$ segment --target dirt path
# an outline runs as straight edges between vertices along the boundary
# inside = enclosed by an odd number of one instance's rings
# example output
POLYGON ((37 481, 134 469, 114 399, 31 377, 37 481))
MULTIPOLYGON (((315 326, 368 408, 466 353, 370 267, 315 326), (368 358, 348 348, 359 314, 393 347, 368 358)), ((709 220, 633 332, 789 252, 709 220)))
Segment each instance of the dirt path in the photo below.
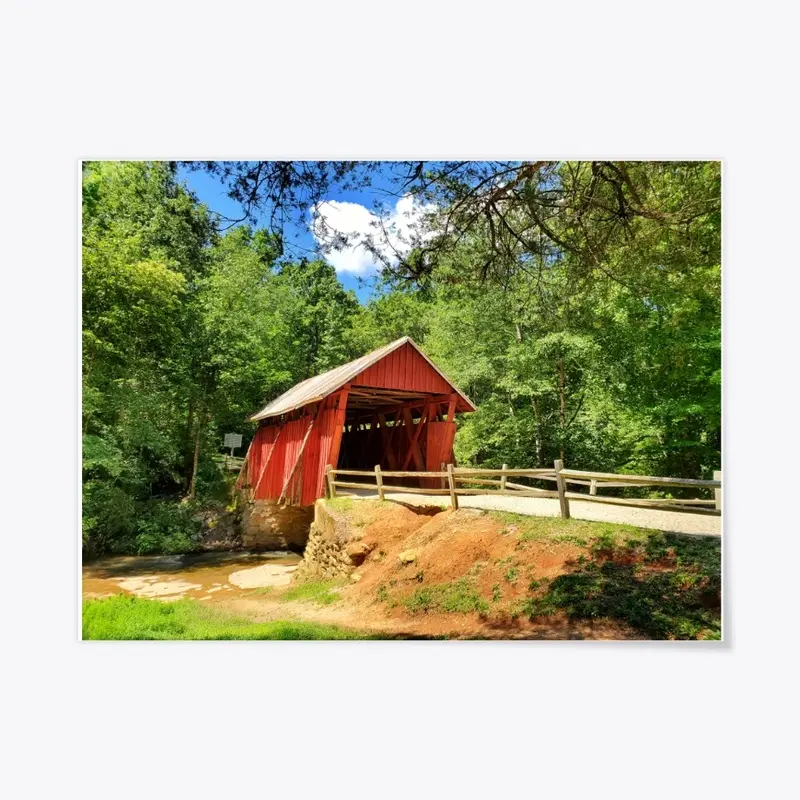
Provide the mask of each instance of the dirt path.
MULTIPOLYGON (((585 520, 626 524, 673 533, 713 536, 721 536, 721 518, 717 516, 604 504, 595 502, 570 500, 570 512, 572 517, 585 520)), ((458 498, 460 507, 504 511, 525 515, 556 517, 560 515, 558 499, 488 495, 471 495, 458 498)), ((418 506, 449 506, 449 497, 438 495, 424 495, 408 493, 386 493, 386 499, 418 506)), ((340 491, 336 493, 356 499, 375 499, 374 492, 355 490, 340 491)))
POLYGON ((295 620, 343 627, 380 635, 387 638, 526 640, 534 639, 551 640, 634 640, 646 638, 628 626, 611 620, 570 620, 563 614, 552 615, 547 621, 533 622, 524 618, 500 623, 481 620, 477 614, 424 614, 414 618, 398 615, 387 615, 384 609, 374 604, 364 603, 353 603, 352 598, 330 606, 323 606, 310 602, 287 602, 267 597, 240 597, 221 600, 218 607, 234 615, 247 617, 255 622, 295 620))

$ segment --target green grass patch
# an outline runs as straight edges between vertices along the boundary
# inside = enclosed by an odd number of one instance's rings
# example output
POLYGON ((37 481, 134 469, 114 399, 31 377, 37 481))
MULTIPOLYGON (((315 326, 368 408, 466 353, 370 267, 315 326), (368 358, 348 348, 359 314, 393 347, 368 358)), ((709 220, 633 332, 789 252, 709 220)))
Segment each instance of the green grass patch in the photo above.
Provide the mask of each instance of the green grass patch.
POLYGON ((535 517, 499 511, 490 511, 486 513, 502 524, 505 533, 514 532, 522 543, 533 541, 553 541, 563 543, 572 543, 583 546, 598 538, 609 538, 618 543, 634 540, 642 541, 658 532, 619 523, 596 522, 574 519, 563 519, 559 517, 535 517))
MULTIPOLYGON (((337 497, 332 499, 328 499, 325 501, 327 506, 335 511, 344 512, 352 512, 355 501, 349 497, 337 497)), ((368 501, 358 501, 363 503, 370 502, 368 501)))
POLYGON ((259 623, 229 615, 190 599, 167 603, 156 600, 119 595, 109 598, 84 601, 81 631, 85 640, 318 640, 379 638, 329 625, 296 621, 278 621, 259 623))
POLYGON ((412 613, 429 612, 440 612, 457 613, 484 612, 490 608, 486 600, 482 598, 477 588, 467 577, 449 583, 440 584, 415 590, 410 596, 404 599, 401 603, 412 613))
POLYGON ((343 585, 342 581, 309 581, 292 585, 282 594, 280 599, 286 601, 308 601, 317 603, 323 605, 329 605, 338 600, 339 596, 337 589, 343 585))

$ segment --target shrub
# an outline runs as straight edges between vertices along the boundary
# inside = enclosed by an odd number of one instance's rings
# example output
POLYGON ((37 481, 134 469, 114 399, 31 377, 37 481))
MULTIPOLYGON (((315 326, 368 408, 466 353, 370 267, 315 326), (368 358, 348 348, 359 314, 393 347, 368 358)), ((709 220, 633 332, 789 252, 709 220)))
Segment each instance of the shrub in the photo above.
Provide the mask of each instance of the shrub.
POLYGON ((135 530, 135 504, 133 498, 122 489, 108 482, 93 480, 86 482, 83 488, 82 505, 83 510, 82 537, 84 550, 91 555, 99 555, 124 543, 130 546, 135 530))
POLYGON ((201 531, 201 524, 192 517, 192 508, 174 501, 153 501, 144 506, 142 515, 136 522, 135 550, 139 554, 154 554, 159 553, 174 554, 190 552, 197 549, 201 531))

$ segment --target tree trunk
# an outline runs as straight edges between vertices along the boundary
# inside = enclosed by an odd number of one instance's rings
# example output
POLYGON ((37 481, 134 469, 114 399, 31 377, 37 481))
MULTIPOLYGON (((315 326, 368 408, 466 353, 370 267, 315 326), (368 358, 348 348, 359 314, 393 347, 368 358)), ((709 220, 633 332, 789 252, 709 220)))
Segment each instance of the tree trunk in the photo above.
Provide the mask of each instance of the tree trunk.
POLYGON ((541 418, 537 402, 535 397, 531 396, 531 402, 535 420, 535 432, 534 439, 536 466, 543 466, 543 452, 542 431, 541 418))
POLYGON ((187 448, 185 452, 184 468, 189 472, 189 478, 185 485, 188 489, 191 483, 191 476, 194 470, 191 466, 193 456, 192 437, 194 426, 195 411, 194 406, 194 399, 190 397, 188 404, 186 434, 186 442, 187 448))
POLYGON ((194 500, 196 495, 196 484, 198 468, 201 437, 204 420, 200 414, 195 434, 193 461, 188 497, 190 500, 194 500))
POLYGON ((558 358, 558 375, 559 397, 560 450, 560 460, 565 461, 564 440, 566 432, 566 405, 565 382, 565 376, 563 356, 558 358))

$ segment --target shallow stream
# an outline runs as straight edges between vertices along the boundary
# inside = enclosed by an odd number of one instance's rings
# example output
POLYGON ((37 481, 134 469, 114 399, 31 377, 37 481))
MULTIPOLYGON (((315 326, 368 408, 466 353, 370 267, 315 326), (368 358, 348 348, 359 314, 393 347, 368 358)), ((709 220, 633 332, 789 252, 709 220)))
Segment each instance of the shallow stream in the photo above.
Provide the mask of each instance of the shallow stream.
POLYGON ((216 552, 167 556, 117 556, 84 563, 82 588, 84 598, 95 598, 121 594, 172 600, 188 597, 204 601, 210 601, 245 595, 266 587, 287 585, 302 556, 287 551, 267 552, 220 551, 216 552))

